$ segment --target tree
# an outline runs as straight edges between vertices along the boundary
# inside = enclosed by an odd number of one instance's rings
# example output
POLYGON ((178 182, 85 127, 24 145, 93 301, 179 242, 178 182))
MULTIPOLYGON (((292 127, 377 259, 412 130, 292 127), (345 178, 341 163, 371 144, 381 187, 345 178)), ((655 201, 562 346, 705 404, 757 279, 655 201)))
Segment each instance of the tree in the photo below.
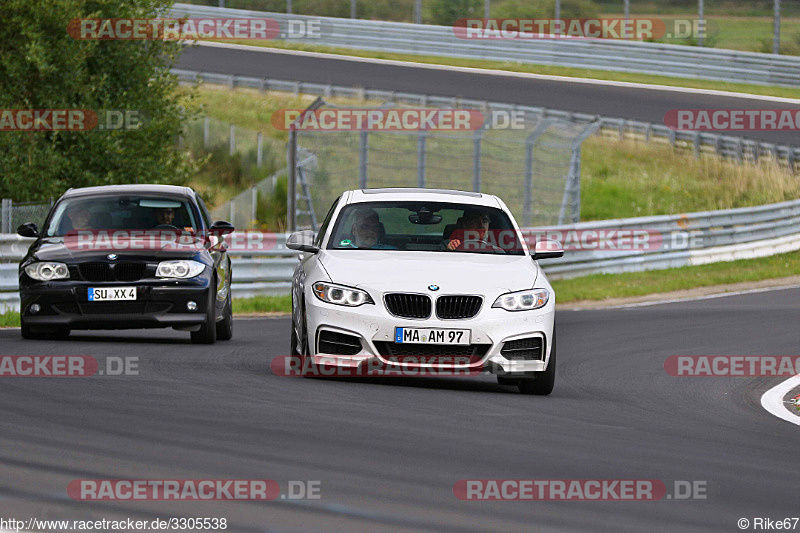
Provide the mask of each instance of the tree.
POLYGON ((193 90, 180 88, 176 78, 168 72, 182 47, 178 42, 159 40, 76 40, 66 32, 69 20, 83 18, 149 18, 161 16, 172 3, 168 0, 15 0, 3 0, 3 23, 0 27, 0 110, 16 109, 43 110, 51 109, 134 110, 147 121, 137 131, 0 131, 0 197, 10 197, 18 201, 40 200, 59 195, 69 187, 129 183, 183 183, 196 169, 186 152, 178 149, 175 142, 192 110, 193 90))

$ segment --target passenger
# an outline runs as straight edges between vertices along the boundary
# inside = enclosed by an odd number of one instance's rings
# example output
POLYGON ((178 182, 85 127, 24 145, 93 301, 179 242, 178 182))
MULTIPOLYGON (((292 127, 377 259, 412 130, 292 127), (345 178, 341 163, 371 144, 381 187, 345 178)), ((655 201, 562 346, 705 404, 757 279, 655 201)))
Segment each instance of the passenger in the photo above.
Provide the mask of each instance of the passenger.
POLYGON ((396 247, 379 242, 383 237, 382 225, 380 222, 378 213, 372 209, 368 208, 361 208, 356 210, 353 218, 354 222, 351 231, 354 241, 352 244, 357 248, 384 249, 396 249, 396 247))

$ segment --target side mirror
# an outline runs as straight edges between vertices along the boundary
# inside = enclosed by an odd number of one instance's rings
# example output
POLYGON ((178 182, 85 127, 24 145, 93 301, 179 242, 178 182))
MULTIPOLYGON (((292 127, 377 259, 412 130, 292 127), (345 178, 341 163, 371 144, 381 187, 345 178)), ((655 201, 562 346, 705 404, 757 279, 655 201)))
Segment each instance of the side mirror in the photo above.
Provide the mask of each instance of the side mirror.
POLYGON ((287 239, 286 245, 289 249, 316 254, 319 252, 319 247, 313 244, 314 238, 315 236, 313 231, 309 230, 304 230, 298 232, 292 233, 287 239))
POLYGON ((218 236, 222 236, 231 233, 235 230, 234 226, 230 223, 226 221, 215 221, 210 228, 210 232, 218 236))
POLYGON ((541 240, 535 244, 534 252, 531 255, 534 260, 554 258, 558 258, 564 256, 564 251, 560 244, 556 241, 546 240, 541 240))
POLYGON ((30 222, 20 225, 17 229, 17 234, 23 237, 38 238, 39 234, 37 226, 35 223, 30 222))

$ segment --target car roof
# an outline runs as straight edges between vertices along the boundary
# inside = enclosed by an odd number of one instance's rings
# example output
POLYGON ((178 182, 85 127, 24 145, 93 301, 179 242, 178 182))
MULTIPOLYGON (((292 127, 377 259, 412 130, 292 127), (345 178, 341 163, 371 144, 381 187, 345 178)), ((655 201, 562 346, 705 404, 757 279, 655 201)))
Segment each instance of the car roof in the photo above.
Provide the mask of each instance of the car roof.
POLYGON ((499 208, 501 204, 494 195, 466 191, 442 189, 418 188, 378 188, 374 189, 361 189, 349 191, 349 203, 375 202, 386 201, 411 201, 434 202, 445 202, 483 206, 499 208))
POLYGON ((176 196, 190 197, 194 195, 194 191, 190 187, 156 184, 128 184, 124 185, 112 185, 87 187, 74 189, 70 189, 62 196, 64 197, 114 195, 119 194, 160 194, 176 196))

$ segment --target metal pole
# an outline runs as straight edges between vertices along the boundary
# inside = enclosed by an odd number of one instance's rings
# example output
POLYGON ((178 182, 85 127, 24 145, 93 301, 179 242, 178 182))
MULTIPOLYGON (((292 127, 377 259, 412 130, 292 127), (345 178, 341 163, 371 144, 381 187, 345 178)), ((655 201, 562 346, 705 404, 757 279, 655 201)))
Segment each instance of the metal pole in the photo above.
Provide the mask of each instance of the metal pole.
POLYGON ((698 46, 703 48, 704 44, 704 35, 705 31, 703 26, 704 14, 704 0, 698 0, 698 18, 699 20, 697 28, 698 28, 698 46))
POLYGON ((0 233, 11 233, 11 215, 12 199, 3 198, 2 201, 2 219, 0 222, 0 233))
POLYGON ((252 200, 251 219, 250 217, 251 224, 257 220, 257 196, 258 198, 257 189, 254 187, 251 188, 252 196, 252 200))
POLYGON ((473 192, 480 192, 481 188, 481 145, 483 130, 481 127, 480 129, 476 130, 473 136, 473 144, 474 148, 473 153, 473 182, 472 184, 473 192))
MULTIPOLYGON (((624 18, 626 22, 626 26, 629 19, 630 15, 630 0, 624 0, 624 18)), ((626 27, 625 25, 626 29, 624 33, 623 38, 629 38, 630 36, 627 30, 627 25, 626 27)))
POLYGON ((557 20, 560 20, 561 14, 561 0, 555 0, 555 14, 554 18, 557 20))
POLYGON ((204 150, 208 148, 210 140, 210 120, 207 115, 204 119, 203 143, 204 150))
POLYGON ((257 166, 258 168, 262 167, 263 163, 263 146, 262 142, 263 140, 263 136, 261 132, 257 132, 257 166))
POLYGON ((296 184, 297 138, 297 134, 296 130, 289 130, 289 138, 287 146, 287 232, 294 232, 296 229, 296 184))
POLYGON ((533 188, 533 148, 536 141, 550 126, 550 121, 542 120, 526 138, 526 149, 524 193, 523 216, 523 225, 528 228, 531 224, 533 188))
POLYGON ((292 14, 292 0, 286 0, 286 6, 287 6, 286 10, 287 14, 292 14))
POLYGON ((224 8, 225 6, 225 0, 219 0, 219 6, 220 8, 224 8))
POLYGON ((351 19, 355 19, 357 18, 356 13, 356 0, 351 0, 350 5, 350 17, 351 19))
POLYGON ((229 153, 232 157, 235 153, 235 126, 234 124, 230 124, 229 135, 229 153))
POLYGON ((773 54, 780 54, 780 0, 774 0, 774 26, 773 49, 773 54))
POLYGON ((417 24, 421 24, 422 22, 422 0, 415 0, 415 23, 417 24))
POLYGON ((363 130, 360 134, 359 161, 359 188, 363 189, 367 189, 367 177, 368 155, 368 132, 363 130))
POLYGON ((427 133, 425 130, 421 130, 418 135, 417 152, 418 159, 417 163, 417 186, 424 189, 426 181, 426 141, 427 133))
POLYGON ((484 3, 484 18, 490 18, 490 4, 491 0, 485 0, 484 3))

